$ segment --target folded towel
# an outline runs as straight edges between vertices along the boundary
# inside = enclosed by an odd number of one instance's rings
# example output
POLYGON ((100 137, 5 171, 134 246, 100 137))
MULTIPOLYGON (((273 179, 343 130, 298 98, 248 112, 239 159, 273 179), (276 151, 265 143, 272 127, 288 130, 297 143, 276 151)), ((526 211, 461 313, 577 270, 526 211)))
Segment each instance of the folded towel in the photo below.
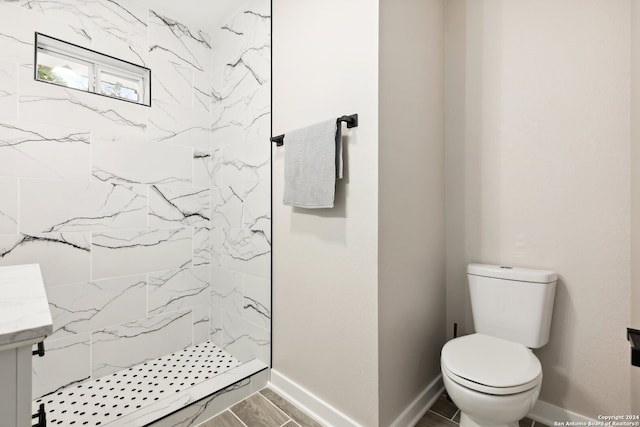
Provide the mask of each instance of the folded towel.
POLYGON ((336 118, 304 128, 288 132, 285 136, 286 141, 284 175, 284 196, 283 201, 285 205, 307 208, 332 208, 334 204, 336 179, 342 179, 342 155, 341 130, 336 118))

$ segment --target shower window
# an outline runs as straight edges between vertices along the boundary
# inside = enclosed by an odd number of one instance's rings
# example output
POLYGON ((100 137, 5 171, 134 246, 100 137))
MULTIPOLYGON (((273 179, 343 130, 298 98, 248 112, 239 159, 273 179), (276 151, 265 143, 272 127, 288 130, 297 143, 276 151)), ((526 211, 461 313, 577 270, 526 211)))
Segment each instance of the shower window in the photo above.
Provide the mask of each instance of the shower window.
POLYGON ((36 80, 88 92, 149 106, 151 102, 150 87, 150 70, 146 68, 56 39, 36 32, 36 57, 34 74, 36 80))

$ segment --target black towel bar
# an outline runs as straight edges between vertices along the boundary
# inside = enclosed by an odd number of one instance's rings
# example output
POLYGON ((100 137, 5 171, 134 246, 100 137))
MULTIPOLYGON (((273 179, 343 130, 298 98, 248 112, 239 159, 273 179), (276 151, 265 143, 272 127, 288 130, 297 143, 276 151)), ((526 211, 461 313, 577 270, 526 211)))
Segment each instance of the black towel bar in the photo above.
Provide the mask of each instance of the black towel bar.
MULTIPOLYGON (((344 122, 347 124, 347 128, 352 128, 358 126, 358 114, 354 114, 352 115, 346 115, 342 116, 337 119, 337 123, 344 122)), ((271 137, 271 142, 275 142, 277 146, 281 146, 284 144, 284 140, 285 134, 271 137)))

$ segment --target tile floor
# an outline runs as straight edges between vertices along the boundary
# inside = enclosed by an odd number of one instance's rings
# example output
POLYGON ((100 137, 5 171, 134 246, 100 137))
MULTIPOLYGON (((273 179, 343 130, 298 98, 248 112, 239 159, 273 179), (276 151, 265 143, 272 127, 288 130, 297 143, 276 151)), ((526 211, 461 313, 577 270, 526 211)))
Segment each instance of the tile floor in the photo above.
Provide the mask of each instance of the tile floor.
MULTIPOLYGON (((444 393, 443 393, 430 409, 416 425, 416 427, 459 427, 460 411, 455 405, 455 404, 449 401, 444 393)), ((544 424, 537 422, 525 417, 519 421, 519 427, 549 427, 544 424)))
MULTIPOLYGON (((266 388, 233 406, 229 409, 197 427, 323 427, 321 425, 292 404, 268 388, 266 388)), ((436 402, 417 424, 416 427, 459 427, 460 410, 442 394, 436 402)), ((549 427, 541 423, 536 422, 528 418, 524 418, 519 423, 521 427, 549 427)))

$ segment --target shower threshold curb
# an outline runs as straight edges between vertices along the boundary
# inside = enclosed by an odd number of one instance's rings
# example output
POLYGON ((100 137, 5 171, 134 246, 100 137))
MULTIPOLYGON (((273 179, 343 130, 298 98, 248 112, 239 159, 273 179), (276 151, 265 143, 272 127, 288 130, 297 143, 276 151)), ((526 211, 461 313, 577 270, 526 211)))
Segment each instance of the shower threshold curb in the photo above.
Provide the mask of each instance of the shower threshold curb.
POLYGON ((32 402, 35 409, 41 401, 46 404, 47 420, 48 425, 80 426, 84 425, 141 427, 147 425, 220 391, 266 368, 266 364, 256 359, 243 363, 210 342, 206 342, 87 382, 42 397, 32 402))

